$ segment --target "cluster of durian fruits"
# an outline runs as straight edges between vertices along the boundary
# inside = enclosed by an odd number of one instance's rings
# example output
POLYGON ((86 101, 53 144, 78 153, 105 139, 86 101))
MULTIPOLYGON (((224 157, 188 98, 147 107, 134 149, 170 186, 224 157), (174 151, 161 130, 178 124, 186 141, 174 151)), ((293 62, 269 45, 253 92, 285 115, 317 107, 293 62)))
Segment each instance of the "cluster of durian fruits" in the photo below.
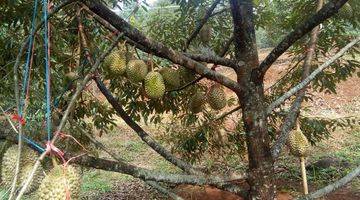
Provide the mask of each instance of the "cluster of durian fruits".
POLYGON ((193 113, 198 113, 204 110, 205 108, 206 103, 208 103, 212 109, 216 110, 220 110, 224 108, 227 104, 227 99, 226 94, 223 87, 219 84, 215 83, 216 84, 211 85, 207 92, 206 93, 199 91, 194 94, 190 99, 189 106, 189 110, 193 113))
MULTIPOLYGON (((43 200, 63 200, 70 199, 74 200, 79 199, 81 178, 79 172, 74 166, 68 165, 69 166, 58 165, 55 160, 54 160, 52 169, 46 173, 42 165, 39 166, 29 186, 25 192, 25 194, 29 194, 35 192, 36 199, 43 200)), ((10 188, 13 182, 15 167, 17 162, 18 150, 18 145, 9 146, 2 156, 1 171, 1 179, 2 183, 5 187, 10 188)), ((17 187, 21 187, 25 180, 28 178, 39 155, 33 150, 28 147, 24 146, 22 147, 20 167, 18 178, 17 187)))
POLYGON ((189 82, 195 78, 195 76, 192 71, 185 68, 181 66, 178 70, 168 67, 163 67, 157 71, 149 69, 149 67, 143 60, 139 59, 135 59, 131 56, 126 56, 128 53, 124 49, 120 49, 111 53, 108 57, 105 58, 104 63, 105 67, 109 70, 110 74, 115 77, 123 76, 127 78, 130 82, 135 83, 143 83, 145 92, 147 97, 151 99, 158 99, 162 98, 166 91, 170 91, 179 88, 181 84, 185 82, 189 82))
MULTIPOLYGON (((150 71, 148 65, 143 60, 135 59, 131 56, 127 56, 128 52, 124 49, 117 50, 111 53, 104 61, 104 66, 108 69, 112 76, 116 77, 123 76, 128 78, 130 82, 137 83, 143 82, 145 94, 151 99, 158 99, 162 98, 166 91, 172 91, 192 81, 196 78, 194 72, 184 67, 179 67, 177 70, 169 67, 163 67, 156 71, 150 71)), ((227 104, 226 94, 223 88, 220 84, 213 84, 209 89, 206 94, 202 92, 197 92, 190 98, 189 108, 192 113, 199 113, 204 109, 205 103, 208 103, 213 110, 222 110, 227 104)))

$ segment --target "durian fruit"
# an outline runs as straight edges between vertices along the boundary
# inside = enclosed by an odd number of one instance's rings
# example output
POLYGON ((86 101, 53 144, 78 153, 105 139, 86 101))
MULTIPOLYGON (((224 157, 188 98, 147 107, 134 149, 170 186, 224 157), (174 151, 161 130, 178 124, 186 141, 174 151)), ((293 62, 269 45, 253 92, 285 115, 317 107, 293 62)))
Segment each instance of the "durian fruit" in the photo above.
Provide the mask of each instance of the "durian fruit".
POLYGON ((189 110, 194 113, 198 113, 202 111, 204 108, 204 104, 206 100, 205 95, 203 92, 196 92, 191 98, 189 104, 189 110))
POLYGON ((212 30, 211 26, 210 26, 206 24, 200 29, 199 35, 201 42, 203 42, 205 44, 209 43, 211 39, 212 35, 212 30))
POLYGON ((294 156, 301 157, 306 157, 308 153, 308 151, 310 147, 309 143, 306 137, 300 129, 298 129, 290 132, 288 140, 290 151, 294 156))
POLYGON ((121 75, 125 74, 126 70, 127 59, 126 50, 124 49, 120 50, 118 50, 111 53, 104 61, 105 66, 109 67, 111 73, 112 73, 115 75, 121 75))
POLYGON ((224 90, 220 84, 215 84, 211 86, 207 94, 207 100, 210 106, 215 110, 219 110, 225 107, 227 103, 226 95, 224 90))
POLYGON ((160 69, 159 72, 162 76, 164 80, 166 87, 167 90, 170 90, 175 89, 180 87, 180 80, 179 73, 177 73, 177 71, 171 68, 167 67, 164 67, 160 69))
POLYGON ((151 72, 147 74, 145 78, 145 91, 148 97, 152 99, 155 99, 160 98, 164 95, 165 91, 165 86, 163 78, 159 72, 151 72))
POLYGON ((297 120, 296 124, 297 126, 296 130, 291 131, 289 134, 288 140, 288 144, 290 148, 290 152, 295 156, 300 158, 301 170, 302 177, 303 183, 304 195, 308 194, 308 188, 306 171, 305 158, 308 155, 309 151, 310 145, 306 137, 301 130, 299 120, 297 120))
POLYGON ((126 69, 126 73, 129 80, 135 83, 140 82, 144 79, 148 72, 148 67, 144 61, 142 60, 130 60, 126 69))
POLYGON ((80 188, 82 183, 80 182, 81 178, 78 172, 74 167, 70 165, 66 166, 59 165, 55 165, 53 169, 48 173, 41 183, 37 192, 37 196, 39 200, 64 200, 68 199, 75 200, 79 199, 80 188))
MULTIPOLYGON (((14 145, 10 147, 5 153, 2 162, 2 171, 1 169, 2 179, 3 183, 8 187, 10 187, 13 181, 18 152, 18 145, 14 145)), ((37 153, 28 147, 22 146, 21 158, 20 165, 20 169, 19 173, 17 186, 20 186, 21 183, 26 180, 28 176, 31 172, 36 161, 38 157, 37 153)), ((43 178, 43 169, 40 165, 35 173, 34 177, 31 182, 25 193, 30 193, 36 190, 40 183, 43 178)))
POLYGON ((187 68, 181 66, 177 71, 179 75, 180 83, 182 84, 186 84, 194 80, 195 78, 195 73, 191 70, 187 68))
POLYGON ((340 9, 338 13, 342 18, 352 18, 353 16, 353 14, 354 12, 352 7, 348 2, 344 4, 340 9))
MULTIPOLYGON (((3 157, 7 149, 11 146, 10 141, 9 143, 6 139, 5 141, 0 141, 0 163, 2 163, 3 157)), ((0 175, 1 173, 1 167, 2 167, 0 164, 0 175)), ((0 178, 0 183, 1 181, 1 176, 0 178)))

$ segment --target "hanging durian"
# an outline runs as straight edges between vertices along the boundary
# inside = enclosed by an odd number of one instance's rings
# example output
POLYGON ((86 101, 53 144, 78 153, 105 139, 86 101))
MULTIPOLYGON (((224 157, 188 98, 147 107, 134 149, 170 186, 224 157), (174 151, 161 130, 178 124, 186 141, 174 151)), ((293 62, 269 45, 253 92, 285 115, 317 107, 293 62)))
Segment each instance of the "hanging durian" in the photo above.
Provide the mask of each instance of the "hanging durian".
POLYGON ((37 196, 39 200, 63 200, 68 199, 75 200, 79 199, 80 188, 82 183, 80 182, 81 178, 77 170, 73 166, 69 165, 65 166, 59 165, 55 165, 53 169, 48 173, 41 183, 37 192, 37 196))
POLYGON ((202 92, 196 92, 191 98, 189 103, 189 107, 190 111, 194 113, 198 113, 202 111, 203 111, 204 107, 205 99, 206 101, 205 94, 202 92))
POLYGON ((227 105, 227 101, 225 92, 221 85, 219 84, 215 84, 211 86, 207 94, 207 100, 210 106, 215 110, 219 110, 223 108, 227 105))
POLYGON ((164 80, 166 87, 167 90, 171 90, 176 89, 179 87, 180 87, 180 80, 179 73, 177 73, 177 71, 171 68, 167 67, 164 67, 160 69, 159 72, 162 76, 164 80))
POLYGON ((308 194, 308 187, 306 173, 305 163, 305 159, 309 152, 310 145, 306 137, 303 133, 300 128, 300 124, 299 120, 297 120, 296 125, 296 130, 294 130, 289 133, 288 142, 291 154, 295 156, 300 158, 301 167, 301 171, 303 182, 304 194, 308 194))
POLYGON ((212 33, 212 29, 210 25, 205 24, 200 30, 199 35, 201 42, 203 42, 205 44, 209 43, 211 41, 212 33))
POLYGON ((126 71, 127 58, 126 57, 126 49, 121 49, 111 53, 104 61, 104 65, 109 68, 111 73, 114 75, 124 75, 124 74, 126 71))
POLYGON ((144 79, 148 72, 148 67, 144 61, 142 60, 130 60, 126 69, 126 73, 129 80, 135 83, 140 82, 144 79))
POLYGON ((187 84, 195 79, 195 73, 191 70, 187 68, 181 66, 177 71, 179 75, 179 77, 181 84, 187 84))
POLYGON ((147 74, 145 78, 145 91, 148 97, 152 99, 155 99, 160 98, 164 95, 165 91, 165 86, 163 78, 159 72, 151 72, 147 74))
MULTIPOLYGON (((14 145, 9 147, 5 153, 2 162, 2 168, 1 172, 2 176, 2 180, 6 187, 10 187, 13 181, 16 163, 17 163, 18 151, 18 145, 14 145)), ((20 168, 17 185, 18 187, 25 180, 26 180, 28 176, 32 170, 35 163, 38 157, 37 153, 28 147, 22 145, 22 149, 20 163, 20 168)), ((40 165, 35 173, 34 177, 31 182, 25 193, 29 193, 35 191, 39 185, 41 180, 43 179, 43 170, 40 165)))

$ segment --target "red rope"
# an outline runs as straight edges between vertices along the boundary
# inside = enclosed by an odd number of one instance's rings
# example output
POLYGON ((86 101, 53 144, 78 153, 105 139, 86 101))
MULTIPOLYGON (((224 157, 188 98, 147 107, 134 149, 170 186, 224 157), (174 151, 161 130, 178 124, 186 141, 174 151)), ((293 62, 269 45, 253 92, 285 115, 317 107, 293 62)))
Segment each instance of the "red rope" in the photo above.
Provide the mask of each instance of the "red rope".
POLYGON ((25 119, 21 116, 17 114, 13 114, 11 118, 16 121, 19 122, 23 127, 26 123, 25 119))

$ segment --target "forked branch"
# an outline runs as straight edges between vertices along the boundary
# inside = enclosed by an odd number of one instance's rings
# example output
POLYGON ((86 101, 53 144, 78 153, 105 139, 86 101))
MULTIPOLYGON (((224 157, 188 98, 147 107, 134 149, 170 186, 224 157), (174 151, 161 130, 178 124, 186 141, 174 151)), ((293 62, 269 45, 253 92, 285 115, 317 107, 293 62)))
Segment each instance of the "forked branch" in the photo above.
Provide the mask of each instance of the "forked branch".
POLYGON ((322 23, 327 19, 336 14, 338 11, 348 0, 335 0, 327 2, 320 11, 316 13, 307 20, 302 24, 297 27, 282 40, 271 52, 259 66, 256 70, 254 74, 256 76, 263 76, 272 64, 290 47, 299 39, 301 38, 309 32, 315 27, 322 23))

